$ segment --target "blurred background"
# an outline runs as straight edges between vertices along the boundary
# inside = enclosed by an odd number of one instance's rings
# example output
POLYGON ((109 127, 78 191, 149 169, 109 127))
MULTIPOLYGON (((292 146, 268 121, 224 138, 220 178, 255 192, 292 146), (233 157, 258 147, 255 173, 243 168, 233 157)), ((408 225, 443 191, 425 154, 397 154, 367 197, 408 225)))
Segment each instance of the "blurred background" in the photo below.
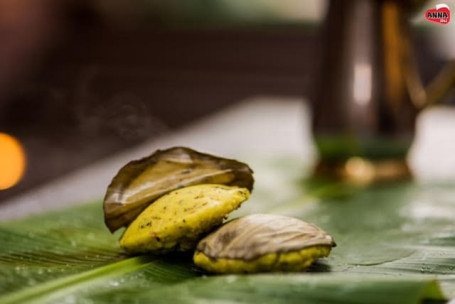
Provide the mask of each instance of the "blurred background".
MULTIPOLYGON (((290 97, 303 97, 310 102, 320 89, 314 85, 323 65, 323 34, 329 1, 307 0, 249 0, 167 0, 0 0, 0 134, 0 148, 3 152, 0 169, 0 176, 11 178, 0 185, 0 202, 24 191, 36 187, 103 158, 169 132, 182 129, 190 122, 206 117, 248 97, 260 95, 274 95, 290 97), (19 144, 25 153, 25 158, 20 156, 19 144)), ((430 0, 413 12, 412 35, 418 67, 424 83, 429 82, 449 59, 455 58, 455 21, 443 26, 426 22, 423 12, 437 3, 430 0)), ((443 99, 446 104, 455 104, 454 90, 443 99)), ((455 9, 455 1, 444 2, 455 9)))

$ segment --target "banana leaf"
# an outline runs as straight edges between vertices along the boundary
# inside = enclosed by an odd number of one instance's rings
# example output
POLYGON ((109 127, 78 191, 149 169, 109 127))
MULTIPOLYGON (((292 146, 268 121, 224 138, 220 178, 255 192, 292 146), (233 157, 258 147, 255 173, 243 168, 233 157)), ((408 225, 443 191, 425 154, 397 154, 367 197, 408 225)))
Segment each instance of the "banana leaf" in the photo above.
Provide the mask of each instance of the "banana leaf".
POLYGON ((121 231, 112 235, 104 225, 101 201, 8 222, 0 223, 0 303, 265 303, 419 303, 423 302, 440 303, 455 296, 455 187, 451 184, 421 184, 414 182, 359 188, 337 183, 305 181, 301 179, 300 163, 288 159, 281 161, 251 161, 257 182, 254 195, 232 217, 259 212, 290 215, 318 225, 334 237, 338 245, 327 259, 321 260, 304 273, 240 275, 211 275, 193 266, 191 253, 184 254, 128 256, 119 248, 118 241, 121 231))

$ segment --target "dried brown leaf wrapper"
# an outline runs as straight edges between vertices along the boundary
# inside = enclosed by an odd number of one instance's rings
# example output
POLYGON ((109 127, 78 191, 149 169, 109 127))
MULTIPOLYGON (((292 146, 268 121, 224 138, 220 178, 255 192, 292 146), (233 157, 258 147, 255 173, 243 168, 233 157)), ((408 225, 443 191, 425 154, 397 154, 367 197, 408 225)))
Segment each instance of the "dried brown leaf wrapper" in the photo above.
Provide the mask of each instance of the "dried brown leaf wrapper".
POLYGON ((268 214, 254 214, 233 220, 225 224, 199 242, 197 250, 214 259, 223 259, 252 260, 267 254, 292 252, 315 246, 328 246, 332 247, 336 246, 334 239, 327 232, 316 226, 294 218, 285 216, 268 214))
POLYGON ((191 185, 204 184, 220 184, 247 188, 252 191, 254 180, 252 175, 253 171, 244 163, 233 160, 202 153, 183 147, 175 147, 164 150, 158 150, 151 155, 142 159, 133 161, 121 168, 108 187, 103 204, 106 226, 113 232, 122 227, 128 225, 149 205, 162 196, 174 190, 191 185))

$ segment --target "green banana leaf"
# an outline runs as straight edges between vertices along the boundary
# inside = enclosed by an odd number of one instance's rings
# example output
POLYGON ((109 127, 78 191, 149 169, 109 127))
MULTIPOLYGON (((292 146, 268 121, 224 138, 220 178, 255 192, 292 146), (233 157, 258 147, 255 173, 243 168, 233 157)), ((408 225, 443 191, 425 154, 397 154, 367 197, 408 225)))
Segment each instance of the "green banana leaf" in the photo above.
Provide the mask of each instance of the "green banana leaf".
POLYGON ((112 235, 104 225, 101 201, 18 220, 0 223, 0 303, 232 303, 422 303, 442 303, 455 296, 455 187, 451 184, 420 184, 413 182, 362 188, 337 183, 303 180, 299 177, 303 171, 300 163, 288 159, 281 161, 256 161, 253 165, 257 182, 252 197, 232 217, 254 213, 274 213, 294 216, 316 224, 333 235, 338 245, 329 257, 321 260, 304 273, 241 275, 209 275, 193 265, 191 253, 160 256, 128 256, 119 248, 118 241, 121 232, 112 235))

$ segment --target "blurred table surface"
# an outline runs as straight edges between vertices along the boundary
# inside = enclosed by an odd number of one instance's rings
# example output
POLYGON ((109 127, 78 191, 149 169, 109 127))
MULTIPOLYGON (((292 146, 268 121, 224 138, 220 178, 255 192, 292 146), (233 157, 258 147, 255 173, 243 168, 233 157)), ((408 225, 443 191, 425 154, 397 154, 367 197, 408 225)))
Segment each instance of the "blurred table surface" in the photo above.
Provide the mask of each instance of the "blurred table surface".
MULTIPOLYGON (((309 173, 316 157, 310 130, 310 111, 304 99, 267 96, 250 98, 231 107, 194 123, 178 131, 169 133, 156 140, 149 141, 118 154, 59 178, 45 185, 8 200, 0 205, 0 220, 7 220, 68 206, 102 199, 108 184, 119 169, 128 162, 148 155, 157 149, 162 149, 173 146, 187 146, 201 151, 239 159, 250 164, 254 170, 256 161, 278 158, 291 158, 300 165, 294 169, 297 176, 309 173)), ((409 160, 419 182, 443 180, 455 180, 455 110, 447 107, 438 107, 426 111, 419 118, 417 126, 417 135, 409 156, 409 160)))

